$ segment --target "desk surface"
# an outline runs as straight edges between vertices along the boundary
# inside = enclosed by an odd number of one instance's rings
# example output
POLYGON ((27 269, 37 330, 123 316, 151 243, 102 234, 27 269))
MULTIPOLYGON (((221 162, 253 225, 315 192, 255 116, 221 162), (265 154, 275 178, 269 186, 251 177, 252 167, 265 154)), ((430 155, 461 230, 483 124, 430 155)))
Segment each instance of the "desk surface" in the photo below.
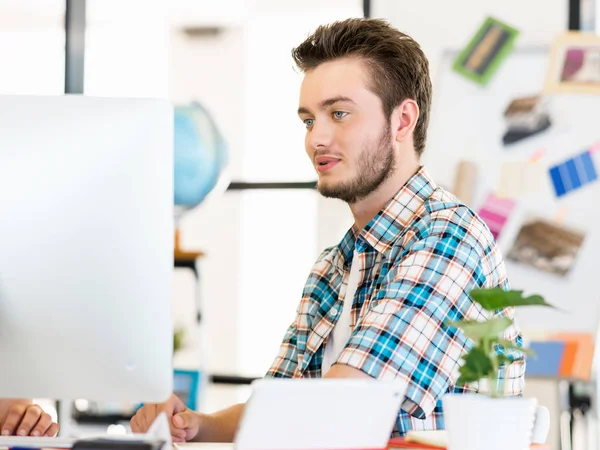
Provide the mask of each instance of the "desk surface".
MULTIPOLYGON (((233 450, 234 447, 232 443, 182 443, 180 444, 173 444, 173 449, 176 450, 233 450)), ((68 443, 66 439, 47 438, 50 439, 56 439, 56 441, 51 443, 55 444, 60 443, 59 445, 64 446, 68 448, 72 443, 70 439, 68 443)), ((55 449, 58 447, 52 447, 52 445, 44 443, 41 448, 55 449)), ((0 442, 0 449, 9 449, 10 447, 5 445, 4 443, 0 442)), ((26 448, 35 448, 33 447, 23 447, 26 448)))
POLYGON ((232 443, 175 443, 172 447, 176 450, 180 449, 181 450, 233 450, 234 446, 232 443))

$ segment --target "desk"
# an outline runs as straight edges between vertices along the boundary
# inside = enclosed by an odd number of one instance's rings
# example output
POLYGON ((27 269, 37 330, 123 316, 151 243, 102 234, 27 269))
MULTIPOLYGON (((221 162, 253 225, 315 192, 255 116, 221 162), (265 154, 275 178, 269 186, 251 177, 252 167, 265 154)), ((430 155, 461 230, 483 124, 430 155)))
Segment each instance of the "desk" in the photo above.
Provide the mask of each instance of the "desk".
MULTIPOLYGON (((187 443, 183 444, 173 444, 174 450, 234 450, 234 444, 230 443, 187 443)), ((531 448, 537 450, 549 450, 550 447, 547 445, 536 445, 531 448)), ((400 449, 390 449, 393 450, 402 450, 400 449)))
MULTIPOLYGON (((229 443, 185 443, 183 444, 173 444, 173 450, 233 450, 235 444, 229 443)), ((55 447, 56 449, 60 448, 69 449, 76 439, 58 438, 47 438, 50 439, 54 439, 59 445, 59 447, 55 447)), ((4 446, 0 444, 0 450, 10 449, 8 447, 4 446)))
POLYGON ((172 447, 176 450, 234 450, 234 443, 186 443, 180 444, 174 443, 172 447))

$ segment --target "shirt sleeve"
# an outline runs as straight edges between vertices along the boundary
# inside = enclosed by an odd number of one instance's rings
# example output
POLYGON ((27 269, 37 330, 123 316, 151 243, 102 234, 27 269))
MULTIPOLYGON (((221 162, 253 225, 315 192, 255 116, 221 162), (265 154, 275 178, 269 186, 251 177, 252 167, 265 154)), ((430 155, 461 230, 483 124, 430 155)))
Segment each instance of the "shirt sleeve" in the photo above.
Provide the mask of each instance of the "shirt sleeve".
POLYGON ((292 378, 298 365, 297 332, 296 322, 294 321, 288 328, 285 334, 277 356, 273 362, 265 377, 268 378, 292 378))
MULTIPOLYGON (((294 321, 288 328, 285 334, 278 353, 273 362, 265 377, 268 378, 293 378, 297 370, 299 357, 297 344, 298 336, 298 328, 299 318, 303 309, 303 300, 298 305, 294 321)), ((303 298, 309 296, 308 294, 314 289, 314 281, 310 281, 316 276, 318 278, 321 270, 331 264, 328 259, 332 251, 335 247, 330 247, 323 250, 317 259, 306 284, 303 298)))
POLYGON ((474 248, 451 235, 445 234, 441 236, 431 236, 416 242, 405 257, 390 269, 384 282, 374 294, 372 307, 358 322, 337 362, 358 369, 375 378, 384 380, 399 379, 407 385, 406 398, 402 406, 403 410, 420 419, 427 417, 434 409, 438 401, 458 379, 459 362, 462 355, 471 345, 462 331, 443 325, 447 321, 460 319, 467 316, 470 308, 476 307, 468 295, 469 290, 485 285, 485 279, 478 254, 474 248))

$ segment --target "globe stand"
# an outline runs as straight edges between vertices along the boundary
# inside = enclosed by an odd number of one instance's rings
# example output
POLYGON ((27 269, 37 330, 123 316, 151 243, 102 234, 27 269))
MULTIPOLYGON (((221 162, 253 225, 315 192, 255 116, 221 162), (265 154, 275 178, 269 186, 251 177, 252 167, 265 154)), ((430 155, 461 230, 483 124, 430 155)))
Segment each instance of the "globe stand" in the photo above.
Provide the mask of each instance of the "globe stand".
POLYGON ((184 206, 179 205, 175 205, 173 212, 175 233, 174 240, 174 255, 175 263, 187 261, 196 263, 195 262, 198 258, 203 257, 206 253, 199 251, 187 251, 182 249, 180 243, 180 227, 181 219, 183 215, 189 208, 184 206))
POLYGON ((178 228, 175 229, 174 250, 174 257, 175 261, 195 261, 199 258, 204 257, 205 253, 201 251, 187 251, 182 249, 180 245, 180 232, 178 228))
POLYGON ((198 263, 199 259, 205 256, 205 253, 201 251, 189 251, 181 248, 180 239, 180 231, 179 227, 181 217, 187 208, 175 205, 174 212, 174 226, 175 230, 174 237, 174 266, 177 268, 185 268, 191 270, 194 275, 196 283, 195 302, 197 317, 197 322, 199 323, 201 319, 201 308, 199 282, 200 277, 198 263))

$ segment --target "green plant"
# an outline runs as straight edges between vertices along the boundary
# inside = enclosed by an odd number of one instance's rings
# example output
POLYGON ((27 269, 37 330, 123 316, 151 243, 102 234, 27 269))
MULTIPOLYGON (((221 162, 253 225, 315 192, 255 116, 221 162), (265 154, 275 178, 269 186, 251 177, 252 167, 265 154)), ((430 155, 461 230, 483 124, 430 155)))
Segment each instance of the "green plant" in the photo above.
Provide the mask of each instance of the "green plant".
MULTIPOLYGON (((507 350, 516 350, 535 357, 533 352, 501 337, 503 332, 513 324, 513 320, 507 317, 494 317, 484 321, 470 320, 463 320, 447 323, 449 326, 462 329, 466 336, 474 341, 474 346, 462 358, 464 362, 460 369, 460 376, 457 382, 458 386, 488 378, 490 387, 490 397, 499 397, 497 385, 499 367, 510 361, 507 356, 496 351, 496 344, 507 350)), ((535 305, 552 307, 540 295, 533 295, 525 298, 522 291, 511 290, 507 291, 499 288, 472 290, 469 294, 473 301, 480 304, 484 310, 492 312, 503 308, 535 305)))

